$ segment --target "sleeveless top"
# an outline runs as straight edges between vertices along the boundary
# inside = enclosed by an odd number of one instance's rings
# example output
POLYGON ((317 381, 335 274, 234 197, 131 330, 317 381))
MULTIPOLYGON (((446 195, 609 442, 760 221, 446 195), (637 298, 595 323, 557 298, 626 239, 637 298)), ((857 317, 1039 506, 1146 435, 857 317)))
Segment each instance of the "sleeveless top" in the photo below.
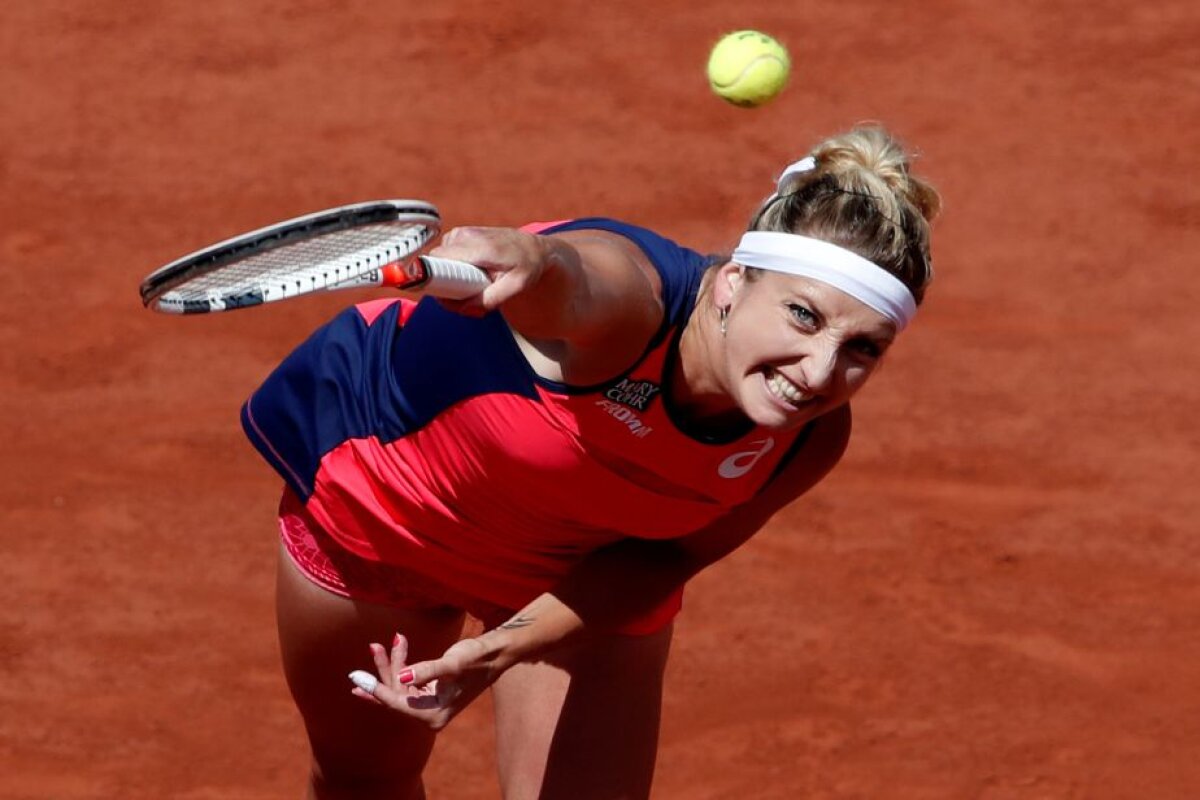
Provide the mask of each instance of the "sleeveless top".
POLYGON ((401 565, 491 603, 517 609, 553 585, 590 551, 626 537, 661 539, 686 536, 753 497, 803 442, 808 429, 783 432, 754 428, 730 441, 705 441, 691 436, 675 423, 665 395, 681 332, 693 309, 707 258, 646 230, 608 219, 592 218, 528 228, 542 232, 597 228, 627 236, 647 254, 662 279, 664 322, 640 359, 624 373, 596 386, 567 386, 535 375, 500 312, 473 319, 447 310, 435 300, 381 299, 349 308, 313 334, 279 365, 242 407, 242 425, 251 442, 304 502, 307 510, 343 547, 367 559, 401 565))

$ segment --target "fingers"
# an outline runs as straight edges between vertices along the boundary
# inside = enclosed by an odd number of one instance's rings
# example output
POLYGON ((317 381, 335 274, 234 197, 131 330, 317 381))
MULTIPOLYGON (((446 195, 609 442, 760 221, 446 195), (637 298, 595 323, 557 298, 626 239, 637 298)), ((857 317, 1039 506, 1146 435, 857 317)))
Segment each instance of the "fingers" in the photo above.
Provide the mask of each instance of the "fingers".
POLYGON ((494 277, 493 281, 478 295, 480 306, 488 311, 500 307, 504 302, 521 293, 529 286, 532 276, 528 271, 520 270, 514 270, 501 273, 494 277))
POLYGON ((401 673, 408 677, 406 666, 408 651, 408 640, 398 633, 394 636, 390 652, 377 642, 368 645, 378 678, 369 672, 362 670, 352 671, 348 676, 355 688, 351 691, 355 696, 377 702, 384 702, 384 696, 401 688, 401 673))
POLYGON ((370 650, 376 673, 357 669, 348 675, 353 686, 351 693, 360 699, 382 705, 411 718, 419 720, 434 730, 441 730, 495 680, 496 674, 486 665, 487 647, 477 638, 456 641, 440 658, 408 664, 409 644, 406 638, 397 633, 389 651, 379 644, 371 643, 370 650))
POLYGON ((370 673, 362 670, 355 670, 350 673, 349 677, 355 688, 352 689, 352 694, 357 697, 369 701, 378 705, 383 705, 382 701, 374 695, 380 684, 377 678, 370 673))
POLYGON ((493 281, 478 294, 467 298, 459 299, 439 298, 439 302, 447 309, 458 314, 471 317, 481 317, 487 313, 499 308, 506 302, 524 291, 533 280, 529 272, 523 269, 515 268, 509 271, 497 271, 491 267, 487 269, 493 281))
POLYGON ((405 637, 398 633, 394 636, 391 654, 391 661, 390 666, 391 670, 390 677, 394 676, 396 682, 403 683, 399 676, 407 665, 408 649, 408 641, 405 637))
POLYGON ((389 708, 406 716, 420 720, 434 729, 440 729, 446 725, 457 710, 454 703, 463 693, 453 680, 432 678, 420 684, 402 685, 393 688, 366 671, 356 670, 348 675, 355 686, 351 692, 354 696, 389 708))
POLYGON ((373 695, 380 682, 371 673, 361 670, 354 670, 349 675, 350 680, 355 684, 356 688, 369 695, 373 695))
POLYGON ((409 708, 415 710, 425 710, 437 712, 452 707, 454 703, 462 694, 461 688, 454 682, 445 680, 435 679, 424 685, 427 693, 410 695, 405 699, 409 708))
POLYGON ((452 680, 438 680, 452 669, 440 659, 409 666, 407 662, 409 645, 406 637, 396 633, 390 651, 377 643, 370 643, 369 648, 377 675, 365 670, 353 670, 348 676, 353 685, 352 694, 356 697, 389 707, 437 726, 445 724, 443 712, 461 693, 452 680))
POLYGON ((377 673, 386 681, 391 672, 390 661, 388 654, 381 645, 372 642, 369 647, 377 673))
POLYGON ((405 687, 420 688, 432 685, 440 678, 452 676, 453 670, 446 664, 444 658, 407 665, 397 671, 396 679, 399 685, 405 687))
MULTIPOLYGON (((383 667, 379 670, 384 679, 377 678, 374 674, 364 670, 354 670, 347 675, 355 687, 350 691, 354 696, 388 706, 403 711, 421 706, 411 706, 408 700, 427 695, 434 696, 437 690, 436 681, 431 685, 410 688, 402 684, 392 665, 388 663, 385 656, 383 667)), ((383 648, 377 646, 381 653, 383 648)))
POLYGON ((478 226, 461 226, 450 229, 442 236, 440 244, 432 249, 431 254, 441 255, 449 251, 463 255, 472 255, 477 258, 484 257, 497 249, 497 244, 503 243, 510 229, 478 226))
POLYGON ((533 285, 544 268, 544 254, 534 235, 513 229, 474 227, 461 227, 450 230, 443 236, 441 244, 430 251, 430 255, 464 261, 474 264, 487 272, 493 282, 477 296, 463 300, 441 300, 443 305, 458 313, 477 316, 500 307, 504 303, 533 285))

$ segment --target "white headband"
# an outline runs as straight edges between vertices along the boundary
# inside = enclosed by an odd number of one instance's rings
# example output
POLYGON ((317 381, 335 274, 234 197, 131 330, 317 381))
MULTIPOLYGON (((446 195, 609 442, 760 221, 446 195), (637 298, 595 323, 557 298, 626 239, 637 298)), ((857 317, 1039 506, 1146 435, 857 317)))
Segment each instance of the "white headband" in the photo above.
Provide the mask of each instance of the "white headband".
POLYGON ((777 180, 777 192, 779 187, 790 174, 798 174, 810 171, 814 169, 816 165, 814 157, 808 156, 793 163, 784 169, 777 180))
MULTIPOLYGON (((815 279, 846 293, 883 315, 895 324, 898 332, 904 329, 916 314, 916 302, 910 290, 898 279, 872 262, 844 248, 825 241, 790 233, 759 231, 749 231, 744 234, 732 257, 733 261, 743 265, 815 279)), ((817 164, 812 156, 808 156, 786 167, 777 180, 777 190, 789 175, 812 171, 817 164)))
POLYGON ((899 331, 904 329, 917 312, 914 296, 900 280, 868 260, 848 250, 825 241, 790 233, 762 231, 749 231, 744 234, 731 259, 739 264, 818 280, 850 295, 891 320, 899 331))

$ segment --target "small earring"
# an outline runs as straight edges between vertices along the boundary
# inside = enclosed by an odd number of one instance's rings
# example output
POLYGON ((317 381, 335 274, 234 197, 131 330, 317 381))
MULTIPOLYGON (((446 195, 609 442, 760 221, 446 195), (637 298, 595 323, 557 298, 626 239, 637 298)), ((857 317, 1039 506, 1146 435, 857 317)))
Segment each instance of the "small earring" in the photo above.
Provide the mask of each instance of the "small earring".
POLYGON ((719 308, 719 325, 720 331, 723 336, 727 333, 727 323, 729 311, 729 306, 719 308))

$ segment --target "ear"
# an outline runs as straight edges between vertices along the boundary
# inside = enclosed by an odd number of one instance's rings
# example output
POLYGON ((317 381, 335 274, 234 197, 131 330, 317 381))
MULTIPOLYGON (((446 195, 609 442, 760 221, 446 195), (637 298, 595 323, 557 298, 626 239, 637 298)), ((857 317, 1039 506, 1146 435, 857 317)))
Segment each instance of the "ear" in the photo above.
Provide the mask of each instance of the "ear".
POLYGON ((735 296, 740 289, 745 279, 744 268, 740 265, 732 261, 726 263, 717 269, 713 286, 713 299, 718 308, 723 308, 731 305, 735 296))

